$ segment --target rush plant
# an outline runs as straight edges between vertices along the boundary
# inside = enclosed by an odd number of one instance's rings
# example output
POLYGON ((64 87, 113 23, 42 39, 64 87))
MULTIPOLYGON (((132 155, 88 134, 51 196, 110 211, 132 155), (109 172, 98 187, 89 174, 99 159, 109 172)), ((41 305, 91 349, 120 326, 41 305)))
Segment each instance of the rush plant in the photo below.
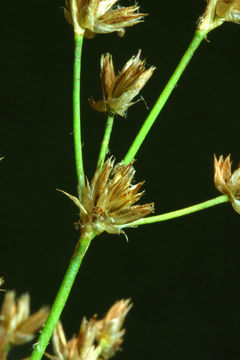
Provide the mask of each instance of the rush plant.
MULTIPOLYGON (((137 158, 140 147, 144 146, 144 141, 149 132, 190 61, 202 42, 208 40, 208 34, 225 22, 240 23, 240 1, 228 0, 208 0, 204 15, 200 18, 192 40, 171 77, 140 128, 136 130, 136 135, 122 159, 117 159, 109 150, 113 126, 117 126, 121 117, 127 119, 129 107, 134 106, 140 99, 140 93, 142 89, 155 73, 156 68, 147 64, 146 59, 142 59, 141 51, 129 55, 128 60, 119 71, 115 66, 114 58, 110 53, 102 54, 100 61, 100 77, 102 94, 97 101, 90 96, 89 101, 92 108, 99 112, 99 117, 106 115, 105 129, 98 154, 96 154, 96 168, 92 179, 86 174, 84 165, 88 155, 83 153, 80 99, 81 69, 81 57, 87 55, 87 42, 102 34, 115 33, 122 37, 127 28, 144 22, 147 14, 141 11, 142 4, 133 4, 127 7, 121 7, 121 0, 68 0, 63 9, 66 20, 72 26, 75 46, 73 73, 73 131, 76 174, 68 174, 77 178, 77 191, 70 194, 64 189, 59 190, 77 206, 79 217, 76 225, 78 239, 67 269, 55 299, 48 312, 48 308, 43 308, 29 317, 29 296, 25 295, 15 302, 15 294, 7 291, 2 307, 0 322, 0 360, 6 359, 11 347, 31 340, 34 334, 46 320, 29 360, 40 360, 44 355, 53 360, 88 360, 107 359, 113 356, 120 347, 124 336, 123 322, 132 305, 129 299, 116 302, 101 320, 94 316, 89 320, 83 318, 78 335, 67 341, 60 318, 83 260, 86 261, 87 251, 93 239, 106 232, 112 236, 123 235, 128 240, 127 229, 168 220, 196 212, 217 205, 230 202, 236 212, 240 214, 240 172, 239 168, 232 173, 230 155, 225 158, 214 155, 214 182, 221 195, 197 204, 181 209, 162 214, 154 213, 154 204, 158 201, 142 204, 143 187, 147 190, 149 183, 135 182, 134 162, 137 158), (53 335, 53 355, 46 349, 53 335), (84 52, 81 48, 86 41, 84 52)), ((2 274, 5 278, 7 283, 7 274, 2 274)))

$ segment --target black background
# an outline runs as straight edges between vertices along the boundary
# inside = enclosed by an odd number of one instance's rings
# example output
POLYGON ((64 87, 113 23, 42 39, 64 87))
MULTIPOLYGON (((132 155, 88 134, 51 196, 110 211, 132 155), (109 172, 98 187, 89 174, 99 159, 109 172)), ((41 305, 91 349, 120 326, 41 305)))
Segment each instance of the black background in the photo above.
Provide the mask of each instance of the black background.
MULTIPOLYGON (((78 237, 73 224, 78 219, 77 210, 72 203, 55 189, 60 188, 72 194, 76 193, 72 130, 72 87, 73 35, 71 26, 64 19, 61 1, 29 0, 1 3, 1 43, 0 152, 5 158, 0 165, 0 274, 5 277, 7 289, 16 289, 18 295, 29 290, 33 312, 43 305, 52 303, 78 237)), ((117 354, 116 359, 134 360, 149 359, 169 360, 240 359, 240 268, 239 215, 234 212, 228 203, 200 213, 162 223, 127 230, 129 242, 122 236, 103 234, 94 240, 87 254, 62 317, 67 336, 77 332, 83 315, 88 317, 97 312, 101 317, 117 299, 131 297, 134 306, 126 322, 127 331, 122 353, 117 354)), ((155 201, 156 214, 185 207, 219 195, 213 185, 213 154, 232 154, 235 167, 240 159, 239 82, 240 27, 234 24, 226 24, 208 35, 209 42, 203 42, 181 79, 136 157, 136 181, 146 180, 144 202, 155 201)), ((90 108, 86 99, 90 96, 100 100, 99 63, 101 54, 107 51, 112 53, 116 69, 120 69, 126 61, 140 49, 148 64, 157 66, 157 71, 142 92, 147 105, 151 108, 192 38, 197 20, 206 5, 200 0, 193 1, 187 0, 167 2, 150 0, 141 0, 141 10, 150 13, 145 22, 127 30, 125 37, 120 39, 116 34, 100 36, 84 42, 83 57, 82 89, 83 151, 86 173, 91 179, 94 169, 105 122, 104 116, 90 108)), ((109 151, 120 161, 126 152, 148 112, 143 101, 129 109, 127 118, 116 117, 109 151)), ((25 348, 13 349, 9 359, 17 360, 30 354, 32 344, 27 344, 25 348)), ((132 5, 127 0, 121 4, 132 5)))

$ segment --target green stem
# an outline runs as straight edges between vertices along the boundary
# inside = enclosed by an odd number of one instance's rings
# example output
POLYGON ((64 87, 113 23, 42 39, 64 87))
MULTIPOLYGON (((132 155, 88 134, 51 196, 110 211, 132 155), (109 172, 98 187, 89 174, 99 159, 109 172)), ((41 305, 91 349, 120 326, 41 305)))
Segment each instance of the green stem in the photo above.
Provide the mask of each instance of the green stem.
POLYGON ((213 206, 224 203, 229 201, 229 199, 228 195, 223 195, 218 197, 198 204, 182 209, 163 214, 149 217, 138 220, 128 224, 127 227, 134 227, 136 226, 149 224, 164 221, 169 220, 199 211, 200 211, 213 206))
POLYGON ((109 142, 114 120, 114 112, 110 111, 109 112, 108 117, 105 129, 105 131, 103 139, 101 146, 97 164, 97 168, 101 163, 101 167, 103 165, 106 155, 108 151, 109 142))
POLYGON ((0 355, 6 356, 3 358, 6 359, 7 359, 9 355, 9 353, 12 347, 10 342, 8 342, 6 346, 4 355, 2 354, 0 355))
POLYGON ((75 34, 74 38, 75 42, 74 68, 73 79, 73 132, 74 140, 75 160, 76 168, 78 183, 78 187, 79 199, 81 199, 81 190, 85 183, 84 174, 83 161, 82 154, 81 131, 80 103, 80 86, 81 64, 81 59, 83 39, 84 39, 83 35, 75 34))
POLYGON ((154 106, 132 144, 123 161, 125 164, 129 164, 134 158, 136 154, 155 121, 160 112, 164 106, 169 97, 176 85, 179 79, 192 57, 194 53, 202 41, 205 37, 208 31, 201 31, 197 30, 189 46, 177 67, 164 89, 160 95, 154 106))
POLYGON ((92 240, 95 236, 94 232, 88 231, 90 232, 85 231, 81 236, 78 243, 74 253, 70 261, 68 268, 61 284, 58 292, 54 302, 51 308, 49 316, 36 344, 33 352, 30 358, 32 360, 40 360, 42 357, 51 337, 57 323, 67 300, 77 274, 81 264, 84 256, 92 240))

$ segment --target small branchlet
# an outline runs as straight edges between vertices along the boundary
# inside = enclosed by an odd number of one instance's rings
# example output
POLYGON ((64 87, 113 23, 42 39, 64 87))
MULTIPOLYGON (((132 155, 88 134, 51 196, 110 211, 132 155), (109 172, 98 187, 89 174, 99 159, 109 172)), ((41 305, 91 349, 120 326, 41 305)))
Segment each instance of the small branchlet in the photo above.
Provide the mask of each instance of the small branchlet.
POLYGON ((198 30, 206 31, 209 32, 215 28, 219 26, 225 22, 232 22, 240 25, 240 0, 207 0, 207 5, 204 13, 200 21, 198 26, 198 30))
POLYGON ((231 166, 230 155, 227 156, 225 160, 221 155, 218 161, 214 154, 214 168, 215 170, 214 175, 214 179, 215 187, 222 193, 228 195, 233 207, 236 212, 240 214, 240 165, 232 174, 231 170, 231 166))
POLYGON ((138 13, 139 6, 135 5, 128 7, 117 7, 113 9, 112 8, 118 0, 70 0, 66 2, 66 6, 64 9, 65 18, 74 28, 74 32, 80 35, 84 34, 85 38, 93 38, 97 33, 102 34, 116 32, 121 36, 123 36, 126 28, 143 21, 142 18, 148 14, 138 13))
POLYGON ((132 163, 128 165, 121 163, 114 165, 114 161, 110 157, 103 165, 102 170, 100 165, 96 171, 91 182, 83 188, 81 201, 77 198, 64 192, 80 209, 80 224, 83 231, 87 229, 99 234, 105 231, 112 234, 124 233, 123 228, 129 223, 144 217, 153 212, 154 208, 154 204, 150 203, 143 205, 133 205, 142 197, 143 193, 139 191, 143 184, 143 182, 133 185, 131 182, 135 173, 132 163))
POLYGON ((5 359, 8 344, 15 345, 19 345, 24 344, 30 341, 34 338, 35 334, 42 326, 45 322, 47 318, 49 311, 47 307, 43 307, 38 311, 31 315, 30 314, 30 298, 29 294, 24 294, 16 300, 14 291, 7 291, 5 296, 0 313, 0 358, 5 359))
POLYGON ((152 65, 147 71, 145 67, 146 60, 140 60, 141 51, 139 50, 138 54, 130 59, 116 77, 112 59, 112 57, 109 53, 102 55, 101 60, 100 69, 101 85, 104 99, 96 102, 91 98, 89 99, 90 105, 96 110, 102 112, 107 112, 112 111, 122 116, 125 115, 128 108, 136 102, 131 102, 138 94, 152 75, 155 69, 152 65))

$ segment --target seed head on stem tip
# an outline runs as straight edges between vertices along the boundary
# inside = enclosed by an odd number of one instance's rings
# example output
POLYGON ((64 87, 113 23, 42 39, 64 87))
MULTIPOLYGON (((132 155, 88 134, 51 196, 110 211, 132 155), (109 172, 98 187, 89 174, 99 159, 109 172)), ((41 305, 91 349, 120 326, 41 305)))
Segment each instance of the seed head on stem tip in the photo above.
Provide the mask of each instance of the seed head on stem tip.
POLYGON ((236 212, 240 214, 240 165, 232 174, 231 170, 231 166, 230 155, 229 155, 224 159, 222 155, 218 160, 214 154, 214 167, 215 171, 214 174, 214 179, 215 187, 222 193, 228 195, 233 207, 236 212))
POLYGON ((150 203, 142 205, 133 205, 142 197, 143 193, 139 191, 144 182, 141 182, 133 185, 132 182, 135 172, 131 162, 128 166, 122 163, 115 164, 113 159, 109 158, 103 165, 98 167, 91 182, 86 185, 83 189, 81 201, 76 197, 62 191, 66 195, 80 208, 80 220, 81 232, 87 229, 99 234, 105 231, 112 234, 125 234, 122 229, 129 223, 144 217, 153 212, 154 208, 154 204, 150 203))
POLYGON ((240 0, 207 0, 207 5, 204 13, 199 22, 198 29, 199 30, 207 31, 208 32, 219 26, 225 22, 232 22, 240 25, 240 0))
POLYGON ((111 111, 122 116, 125 116, 127 109, 136 103, 132 101, 139 93, 153 74, 155 67, 153 66, 145 70, 145 66, 146 60, 140 60, 141 50, 139 50, 136 56, 134 56, 127 62, 117 76, 115 74, 112 57, 109 53, 102 55, 101 60, 100 72, 101 84, 104 99, 96 102, 91 98, 89 98, 90 105, 96 110, 102 112, 107 112, 111 111))
POLYGON ((121 36, 123 36, 126 28, 143 21, 143 17, 148 14, 138 13, 139 7, 137 4, 127 7, 117 7, 113 9, 112 8, 119 0, 70 0, 66 2, 66 6, 64 9, 65 18, 74 28, 74 32, 77 34, 84 34, 84 37, 89 38, 93 38, 97 34, 103 34, 116 32, 121 36))

